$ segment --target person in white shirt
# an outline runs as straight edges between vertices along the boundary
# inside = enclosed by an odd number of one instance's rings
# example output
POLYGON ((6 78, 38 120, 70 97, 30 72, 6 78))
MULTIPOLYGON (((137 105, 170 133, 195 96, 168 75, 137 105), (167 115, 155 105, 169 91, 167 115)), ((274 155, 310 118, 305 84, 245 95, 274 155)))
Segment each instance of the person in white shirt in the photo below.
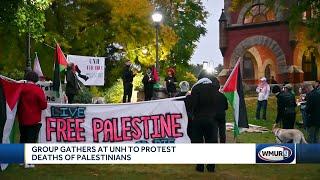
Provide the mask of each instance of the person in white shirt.
POLYGON ((266 120, 266 116, 267 102, 270 92, 270 87, 268 83, 267 84, 267 79, 264 77, 260 79, 260 82, 257 88, 256 87, 256 91, 258 94, 258 98, 256 114, 256 119, 258 120, 262 119, 261 118, 260 114, 261 108, 263 112, 262 117, 263 120, 266 120))

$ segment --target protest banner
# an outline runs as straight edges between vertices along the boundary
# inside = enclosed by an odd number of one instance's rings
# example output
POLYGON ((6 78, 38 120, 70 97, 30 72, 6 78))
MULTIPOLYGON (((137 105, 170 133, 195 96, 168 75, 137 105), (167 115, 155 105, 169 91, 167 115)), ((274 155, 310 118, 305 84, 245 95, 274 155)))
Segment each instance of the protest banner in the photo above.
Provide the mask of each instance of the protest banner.
POLYGON ((100 86, 104 85, 104 80, 105 62, 105 58, 103 57, 96 57, 84 56, 72 55, 68 55, 67 57, 68 61, 73 63, 78 66, 78 68, 81 72, 82 73, 77 72, 78 79, 86 86, 100 86), (80 76, 87 76, 87 80, 80 76))
POLYGON ((59 93, 60 95, 60 97, 58 97, 56 92, 54 91, 53 90, 53 82, 51 81, 38 81, 36 84, 43 90, 46 96, 47 102, 58 103, 62 103, 64 102, 62 94, 62 89, 61 92, 59 93))
POLYGON ((49 104, 47 109, 42 112, 42 127, 40 131, 39 138, 40 143, 71 142, 77 142, 88 143, 92 142, 125 143, 191 143, 187 133, 188 120, 184 103, 185 102, 172 99, 165 100, 151 101, 147 102, 110 105, 62 104, 49 104))

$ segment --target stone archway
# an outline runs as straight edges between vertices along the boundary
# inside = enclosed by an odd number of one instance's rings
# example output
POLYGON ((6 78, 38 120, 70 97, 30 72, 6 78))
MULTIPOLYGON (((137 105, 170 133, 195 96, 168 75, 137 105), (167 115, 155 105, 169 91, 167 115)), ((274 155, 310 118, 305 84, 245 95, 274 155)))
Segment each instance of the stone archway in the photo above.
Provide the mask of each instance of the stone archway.
POLYGON ((250 48, 257 45, 260 45, 270 49, 274 54, 276 58, 277 68, 278 66, 278 72, 281 74, 287 73, 287 65, 285 55, 278 43, 274 40, 266 36, 259 35, 255 36, 249 37, 239 43, 234 50, 231 56, 229 68, 233 67, 236 63, 239 58, 239 57, 243 57, 244 53, 250 48))
MULTIPOLYGON (((243 21, 247 11, 253 6, 251 5, 258 4, 264 4, 265 2, 265 0, 253 0, 252 2, 244 4, 240 11, 238 16, 237 23, 238 25, 243 24, 243 21)), ((274 11, 276 16, 276 21, 279 21, 283 19, 283 16, 281 11, 280 10, 279 1, 276 1, 275 6, 275 7, 274 11)))

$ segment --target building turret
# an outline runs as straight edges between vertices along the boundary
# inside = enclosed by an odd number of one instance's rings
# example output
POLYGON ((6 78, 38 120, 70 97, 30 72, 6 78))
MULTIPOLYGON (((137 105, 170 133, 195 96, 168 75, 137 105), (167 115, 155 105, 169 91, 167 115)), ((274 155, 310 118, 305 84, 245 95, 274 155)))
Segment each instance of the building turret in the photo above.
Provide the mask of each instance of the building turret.
POLYGON ((226 30, 227 26, 227 19, 223 8, 221 14, 221 15, 219 19, 219 47, 223 57, 224 55, 224 54, 227 48, 227 34, 226 30))

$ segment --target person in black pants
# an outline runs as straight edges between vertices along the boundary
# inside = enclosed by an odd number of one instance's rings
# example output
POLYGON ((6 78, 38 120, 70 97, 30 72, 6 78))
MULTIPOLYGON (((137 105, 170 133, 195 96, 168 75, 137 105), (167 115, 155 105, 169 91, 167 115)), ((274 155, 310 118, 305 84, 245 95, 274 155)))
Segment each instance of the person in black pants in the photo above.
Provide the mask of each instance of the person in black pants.
POLYGON ((217 78, 215 77, 213 77, 209 79, 211 80, 214 87, 215 87, 216 97, 216 104, 218 104, 219 105, 215 107, 215 111, 216 113, 215 118, 218 123, 219 141, 221 143, 226 143, 226 111, 228 108, 228 104, 227 99, 223 93, 219 92, 220 86, 220 84, 217 78))
POLYGON ((69 63, 67 67, 66 76, 66 95, 68 99, 68 103, 71 104, 73 103, 74 98, 78 93, 79 89, 80 91, 80 86, 75 72, 76 72, 75 66, 74 63, 69 63))
POLYGON ((144 94, 145 96, 144 101, 150 101, 152 99, 153 93, 153 85, 155 84, 155 80, 152 74, 152 73, 151 69, 147 69, 146 73, 143 78, 142 81, 142 82, 144 86, 144 94))
POLYGON ((131 98, 132 94, 133 84, 132 84, 134 76, 135 76, 133 72, 130 69, 131 62, 129 61, 128 60, 125 64, 125 66, 122 78, 123 82, 124 93, 123 96, 123 103, 130 102, 131 102, 131 98))
MULTIPOLYGON (((218 143, 218 124, 215 118, 215 110, 218 105, 216 101, 218 89, 214 87, 211 80, 207 78, 210 76, 204 71, 199 74, 198 81, 193 87, 191 93, 191 103, 193 119, 192 120, 191 139, 192 143, 218 143)), ((215 164, 208 164, 206 169, 210 172, 215 172, 215 164)), ((204 172, 204 164, 197 164, 196 170, 200 172, 204 172)))
POLYGON ((288 85, 285 85, 283 90, 282 93, 279 86, 274 86, 272 90, 273 93, 276 94, 277 100, 277 112, 276 123, 282 123, 282 128, 285 129, 293 129, 294 127, 295 120, 296 116, 295 107, 296 107, 296 103, 294 95, 290 92, 291 85, 290 84, 286 84, 288 85))

